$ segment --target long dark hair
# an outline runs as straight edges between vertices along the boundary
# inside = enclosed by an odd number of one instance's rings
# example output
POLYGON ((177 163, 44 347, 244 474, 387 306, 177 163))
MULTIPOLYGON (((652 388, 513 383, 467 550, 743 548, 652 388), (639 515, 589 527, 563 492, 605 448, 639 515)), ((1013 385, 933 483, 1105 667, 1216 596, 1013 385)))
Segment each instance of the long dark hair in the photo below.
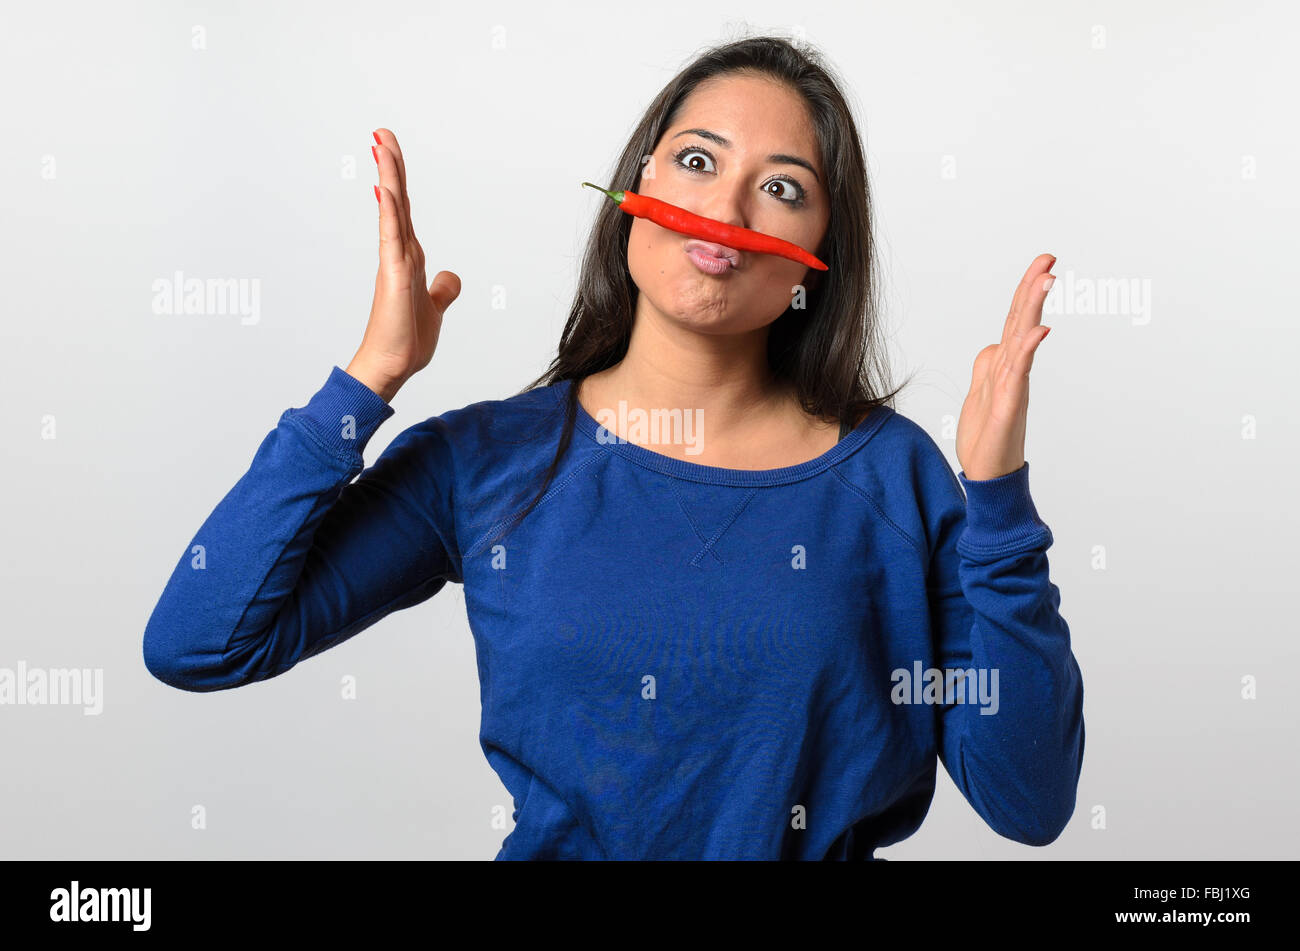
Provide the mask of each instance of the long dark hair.
MULTIPOLYGON (((648 107, 626 145, 610 179, 610 189, 639 191, 644 157, 653 153, 663 132, 671 127, 688 95, 704 80, 735 73, 766 76, 783 82, 805 99, 815 128, 829 193, 830 215, 826 236, 815 253, 828 264, 827 279, 814 270, 801 309, 790 307, 769 326, 768 361, 776 380, 793 383, 805 411, 820 418, 833 418, 851 429, 874 407, 892 404, 902 385, 886 392, 889 367, 881 346, 877 251, 873 233, 873 211, 861 139, 839 81, 813 48, 776 36, 757 36, 716 45, 704 51, 671 80, 648 107)), ((515 526, 541 501, 572 439, 577 413, 578 382, 620 362, 628 351, 637 294, 627 263, 627 247, 632 218, 609 200, 602 200, 586 247, 576 293, 555 357, 545 372, 518 393, 570 380, 563 427, 557 450, 541 486, 527 508, 509 520, 515 526)))

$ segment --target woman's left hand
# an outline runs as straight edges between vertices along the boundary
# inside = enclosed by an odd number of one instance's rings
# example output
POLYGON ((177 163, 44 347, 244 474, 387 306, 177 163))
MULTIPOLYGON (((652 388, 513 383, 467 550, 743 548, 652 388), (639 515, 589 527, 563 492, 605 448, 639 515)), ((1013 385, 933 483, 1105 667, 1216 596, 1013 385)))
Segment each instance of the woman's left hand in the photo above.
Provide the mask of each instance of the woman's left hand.
POLYGON ((1029 375, 1035 350, 1051 329, 1041 325, 1043 303, 1054 278, 1049 272, 1056 260, 1052 254, 1042 254, 1032 262, 1018 286, 1003 327, 1001 342, 984 347, 976 357, 971 386, 963 406, 958 424, 956 452, 965 477, 971 481, 992 479, 1015 471, 1023 467, 1027 416, 1029 375))

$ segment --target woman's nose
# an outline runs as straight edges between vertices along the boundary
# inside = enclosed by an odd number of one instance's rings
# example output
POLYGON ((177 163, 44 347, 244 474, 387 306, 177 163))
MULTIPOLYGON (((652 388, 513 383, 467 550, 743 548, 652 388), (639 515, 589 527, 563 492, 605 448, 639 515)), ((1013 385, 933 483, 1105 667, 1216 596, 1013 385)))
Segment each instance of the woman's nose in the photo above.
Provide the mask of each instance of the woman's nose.
POLYGON ((749 227, 746 215, 739 196, 729 193, 712 195, 698 213, 725 224, 738 227, 749 227))

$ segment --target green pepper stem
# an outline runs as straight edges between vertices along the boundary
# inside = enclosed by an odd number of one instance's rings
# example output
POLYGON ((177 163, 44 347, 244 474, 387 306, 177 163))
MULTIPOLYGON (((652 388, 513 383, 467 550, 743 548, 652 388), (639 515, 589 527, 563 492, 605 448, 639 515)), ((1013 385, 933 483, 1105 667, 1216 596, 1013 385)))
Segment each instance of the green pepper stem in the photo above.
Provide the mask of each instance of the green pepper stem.
POLYGON ((584 181, 582 185, 591 187, 603 192, 606 195, 619 204, 623 201, 623 192, 621 191, 615 192, 601 188, 600 187, 589 182, 584 181))

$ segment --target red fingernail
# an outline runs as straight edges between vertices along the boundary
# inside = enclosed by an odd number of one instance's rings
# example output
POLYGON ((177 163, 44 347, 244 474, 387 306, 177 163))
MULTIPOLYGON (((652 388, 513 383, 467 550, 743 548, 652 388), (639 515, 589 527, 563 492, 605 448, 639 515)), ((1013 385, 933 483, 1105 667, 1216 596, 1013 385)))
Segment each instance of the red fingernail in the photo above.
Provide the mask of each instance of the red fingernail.
POLYGON ((376 199, 382 205, 381 197, 379 189, 379 186, 375 185, 374 188, 376 199))
POLYGON ((378 165, 377 150, 375 146, 372 146, 372 155, 374 158, 376 164, 378 165))
POLYGON ((383 144, 377 132, 371 132, 377 144, 381 145, 383 144))
POLYGON ((1051 327, 1047 327, 1044 334, 1042 339, 1045 339, 1048 334, 1050 333, 1051 327))

